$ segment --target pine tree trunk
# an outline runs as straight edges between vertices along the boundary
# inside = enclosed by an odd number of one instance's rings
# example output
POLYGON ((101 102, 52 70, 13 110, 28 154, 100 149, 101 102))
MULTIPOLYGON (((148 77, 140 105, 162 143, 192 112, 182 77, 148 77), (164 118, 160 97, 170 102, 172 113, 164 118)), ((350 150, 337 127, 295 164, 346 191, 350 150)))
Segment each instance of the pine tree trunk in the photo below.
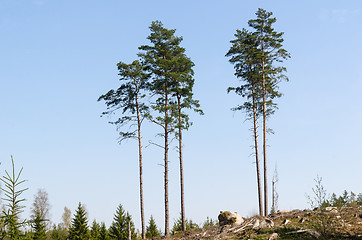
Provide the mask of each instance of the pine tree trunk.
POLYGON ((178 101, 178 105, 179 129, 179 150, 180 170, 180 174, 181 194, 181 213, 182 227, 182 231, 185 231, 186 229, 185 218, 185 214, 184 195, 184 184, 183 165, 182 146, 182 128, 181 123, 182 125, 181 110, 181 101, 180 96, 177 97, 178 101))
POLYGON ((142 155, 142 151, 141 132, 141 125, 139 109, 138 104, 138 100, 136 97, 136 105, 137 115, 138 133, 139 153, 139 167, 140 187, 140 201, 141 215, 142 235, 142 239, 144 239, 146 238, 145 233, 145 226, 144 211, 143 192, 143 172, 142 155))
POLYGON ((253 120, 254 124, 253 128, 254 132, 254 138, 255 144, 254 142, 256 162, 257 178, 258 195, 259 205, 259 215, 262 216, 263 216, 263 208, 262 189, 261 183, 260 164, 259 160, 258 143, 257 123, 257 119, 256 112, 257 110, 255 93, 255 89, 253 87, 253 120))
POLYGON ((270 212, 274 213, 276 211, 275 206, 275 183, 276 182, 272 181, 272 211, 270 212))
POLYGON ((267 180, 267 160, 266 141, 266 88, 264 67, 264 58, 262 61, 262 67, 263 87, 263 148, 264 168, 264 205, 265 210, 264 212, 266 217, 268 214, 268 193, 267 189, 268 187, 267 180))
POLYGON ((165 141, 165 146, 164 165, 165 170, 164 173, 164 181, 165 199, 165 236, 169 236, 169 210, 168 191, 168 143, 168 133, 169 129, 168 120, 168 96, 167 81, 165 84, 165 137, 164 135, 165 141))

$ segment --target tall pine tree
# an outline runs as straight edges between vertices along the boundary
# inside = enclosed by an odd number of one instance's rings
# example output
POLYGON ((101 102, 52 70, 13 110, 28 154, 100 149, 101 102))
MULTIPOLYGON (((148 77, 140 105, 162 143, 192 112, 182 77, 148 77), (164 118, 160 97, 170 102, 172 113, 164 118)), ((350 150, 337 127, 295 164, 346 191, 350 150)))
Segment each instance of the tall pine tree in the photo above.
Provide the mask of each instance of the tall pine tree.
POLYGON ((250 27, 254 29, 253 34, 257 42, 259 51, 257 58, 260 68, 260 75, 262 79, 262 103, 263 125, 263 152, 264 174, 264 212, 265 216, 268 215, 268 196, 267 165, 267 152, 266 148, 267 144, 267 140, 266 136, 267 130, 266 121, 274 112, 278 105, 273 100, 282 96, 282 94, 278 91, 280 80, 289 80, 284 74, 286 68, 276 64, 290 57, 289 53, 284 49, 282 48, 283 38, 282 39, 283 32, 277 33, 272 26, 276 22, 276 18, 272 18, 272 12, 268 12, 260 7, 256 13, 257 18, 249 21, 248 23, 250 27))
POLYGON ((138 141, 139 165, 140 193, 140 201, 142 233, 142 238, 145 239, 144 201, 143 200, 143 162, 142 148, 141 125, 144 118, 148 113, 148 107, 143 100, 146 95, 145 92, 148 87, 148 82, 149 74, 146 73, 146 68, 143 64, 136 60, 129 64, 127 64, 122 62, 118 63, 118 68, 122 83, 120 87, 116 90, 111 90, 105 94, 99 97, 98 101, 103 100, 106 102, 107 107, 107 111, 102 113, 107 115, 111 114, 120 109, 123 115, 114 122, 110 122, 117 125, 118 129, 123 129, 120 132, 121 137, 121 141, 125 139, 133 138, 138 141), (127 125, 127 129, 134 126, 138 126, 130 131, 124 131, 123 128, 127 125))
POLYGON ((194 85, 193 72, 192 68, 195 64, 185 55, 185 48, 179 46, 183 38, 175 36, 175 29, 166 29, 161 22, 155 21, 150 25, 151 34, 148 38, 152 45, 145 45, 138 48, 144 52, 139 54, 143 61, 148 67, 152 75, 152 80, 150 83, 150 90, 153 95, 157 96, 156 102, 152 105, 152 109, 158 113, 157 117, 150 116, 150 120, 163 128, 164 146, 164 165, 165 169, 164 173, 165 205, 165 235, 169 236, 169 219, 168 186, 168 166, 169 134, 176 129, 178 130, 175 134, 179 141, 180 178, 181 192, 181 211, 183 222, 183 229, 185 229, 184 180, 182 146, 182 130, 187 130, 190 124, 188 115, 183 111, 186 109, 192 109, 202 114, 198 101, 193 99, 193 94, 192 90, 194 85))
POLYGON ((168 184, 168 165, 169 161, 168 157, 169 149, 169 136, 174 130, 174 117, 172 113, 172 109, 175 105, 175 101, 172 98, 172 90, 174 86, 174 82, 173 75, 175 71, 174 65, 178 55, 183 54, 184 50, 179 45, 183 38, 174 36, 175 31, 174 29, 170 30, 166 29, 160 21, 153 21, 150 27, 151 33, 148 37, 152 45, 144 45, 138 48, 144 52, 138 53, 144 63, 148 66, 152 76, 150 84, 150 90, 156 98, 155 102, 151 106, 154 111, 159 114, 155 117, 149 115, 149 119, 163 129, 162 135, 164 139, 164 184, 165 218, 165 235, 169 236, 169 207, 168 184))
POLYGON ((245 82, 239 87, 233 88, 229 88, 229 91, 234 91, 238 94, 248 99, 244 104, 237 107, 233 110, 246 110, 249 114, 250 119, 253 119, 254 141, 257 170, 258 191, 259 201, 259 214, 263 215, 260 176, 260 167, 258 153, 258 146, 257 119, 262 115, 263 125, 263 156, 264 178, 264 214, 268 215, 268 197, 267 164, 267 153, 266 149, 267 143, 266 134, 268 130, 266 123, 267 118, 271 116, 277 107, 277 105, 274 101, 275 98, 279 98, 282 94, 278 90, 280 80, 288 80, 284 73, 287 69, 277 64, 290 57, 286 50, 282 48, 283 37, 283 33, 278 33, 272 28, 272 24, 276 22, 276 18, 271 18, 272 13, 259 8, 256 13, 257 18, 248 22, 249 27, 253 28, 254 32, 250 32, 244 29, 241 32, 239 29, 235 35, 236 39, 231 41, 232 46, 226 56, 230 56, 230 62, 234 64, 236 72, 235 75, 245 82))
POLYGON ((260 100, 261 95, 260 93, 261 87, 259 71, 259 67, 257 59, 258 52, 256 39, 252 34, 245 29, 237 30, 235 35, 235 39, 231 41, 232 45, 226 56, 230 57, 229 62, 234 64, 235 71, 235 75, 243 83, 237 87, 229 87, 228 92, 232 91, 246 99, 244 103, 231 109, 235 111, 241 110, 246 112, 248 120, 253 120, 254 151, 256 166, 259 207, 259 214, 263 216, 263 208, 262 191, 258 142, 258 126, 257 122, 260 114, 261 105, 260 100))
POLYGON ((189 116, 183 111, 187 109, 191 109, 198 113, 203 114, 198 100, 193 99, 193 95, 194 77, 193 79, 194 72, 192 68, 194 64, 185 54, 185 49, 181 47, 181 52, 174 57, 173 64, 173 73, 171 77, 173 82, 171 90, 172 92, 172 96, 176 98, 176 103, 173 108, 173 112, 175 124, 176 129, 175 134, 178 139, 178 145, 180 168, 180 177, 181 199, 181 221, 182 231, 186 231, 185 203, 184 202, 184 181, 183 158, 183 146, 182 131, 187 130, 191 124, 189 121, 189 116))

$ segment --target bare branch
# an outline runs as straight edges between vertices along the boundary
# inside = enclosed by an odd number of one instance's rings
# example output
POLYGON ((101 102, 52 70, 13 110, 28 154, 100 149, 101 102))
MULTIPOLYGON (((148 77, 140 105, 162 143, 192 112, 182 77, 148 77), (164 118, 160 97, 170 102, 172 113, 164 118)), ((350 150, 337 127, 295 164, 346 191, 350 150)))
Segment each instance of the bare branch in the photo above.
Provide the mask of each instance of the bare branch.
POLYGON ((163 149, 165 149, 165 147, 161 145, 155 143, 150 140, 149 141, 149 145, 147 146, 152 145, 154 145, 163 149))

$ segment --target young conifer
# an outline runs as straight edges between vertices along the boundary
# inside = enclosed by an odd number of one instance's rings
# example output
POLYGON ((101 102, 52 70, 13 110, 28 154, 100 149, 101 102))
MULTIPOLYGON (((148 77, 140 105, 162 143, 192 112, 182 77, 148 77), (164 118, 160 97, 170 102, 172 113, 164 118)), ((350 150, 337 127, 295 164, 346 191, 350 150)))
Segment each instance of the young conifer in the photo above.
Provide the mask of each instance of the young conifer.
POLYGON ((31 220, 31 224, 33 235, 32 239, 33 238, 35 240, 45 240, 46 238, 46 220, 43 218, 41 213, 39 212, 41 211, 37 211, 36 211, 34 216, 33 214, 33 219, 31 220))
POLYGON ((132 219, 131 215, 122 208, 124 207, 120 204, 118 207, 114 216, 114 219, 109 229, 109 236, 114 239, 124 240, 128 239, 129 234, 130 234, 132 239, 137 237, 136 236, 135 229, 132 219), (131 232, 128 231, 130 230, 131 232))
POLYGON ((98 240, 100 236, 100 226, 96 221, 95 219, 92 223, 90 231, 90 235, 91 239, 96 240, 98 240))
POLYGON ((109 239, 108 232, 106 226, 104 222, 102 222, 100 226, 100 230, 98 240, 107 240, 109 239))
POLYGON ((25 225, 26 222, 20 220, 20 215, 25 207, 25 206, 21 205, 26 199, 20 197, 21 194, 29 188, 19 189, 19 185, 25 182, 27 180, 20 180, 20 176, 22 172, 23 168, 16 174, 15 171, 15 166, 13 156, 11 156, 12 164, 12 171, 10 175, 5 169, 5 174, 0 180, 5 184, 0 188, 5 194, 5 198, 2 198, 6 203, 3 210, 2 216, 3 220, 6 230, 6 236, 11 240, 15 239, 19 239, 21 233, 20 228, 25 225))
POLYGON ((83 206, 79 203, 75 214, 73 219, 72 220, 72 224, 69 230, 69 239, 72 240, 88 240, 89 238, 88 221, 86 216, 86 212, 83 206))
POLYGON ((161 233, 156 224, 154 219, 152 215, 151 215, 146 231, 146 236, 147 238, 160 237, 161 235, 161 233))

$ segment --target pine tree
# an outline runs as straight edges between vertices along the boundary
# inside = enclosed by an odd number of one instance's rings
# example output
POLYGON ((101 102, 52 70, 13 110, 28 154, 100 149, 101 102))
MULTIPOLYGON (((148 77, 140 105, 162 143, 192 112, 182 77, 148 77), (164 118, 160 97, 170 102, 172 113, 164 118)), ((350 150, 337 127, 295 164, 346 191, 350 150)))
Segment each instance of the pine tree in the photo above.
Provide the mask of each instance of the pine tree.
POLYGON ((113 123, 117 125, 119 129, 125 127, 126 125, 137 126, 136 130, 130 131, 120 131, 121 141, 125 139, 134 138, 138 140, 139 164, 140 192, 141 224, 142 226, 142 238, 145 239, 144 201, 143 203, 143 175, 141 129, 141 124, 145 115, 148 115, 148 106, 141 100, 146 96, 144 92, 147 88, 149 75, 145 71, 145 67, 137 60, 129 64, 121 62, 117 64, 122 83, 120 87, 116 90, 111 90, 107 93, 99 97, 98 101, 103 100, 106 102, 108 111, 102 113, 107 115, 112 114, 118 110, 122 111, 123 116, 113 123))
POLYGON ((263 208, 262 191, 258 142, 258 126, 257 122, 260 115, 261 101, 261 96, 260 92, 261 88, 259 69, 259 65, 257 60, 257 56, 259 52, 257 48, 257 42, 253 35, 245 29, 237 30, 235 35, 235 39, 231 41, 232 45, 226 56, 230 58, 229 62, 234 64, 235 75, 243 83, 237 87, 228 87, 228 93, 232 91, 246 99, 244 103, 231 109, 235 111, 241 110, 246 112, 248 120, 253 120, 254 151, 256 166, 257 180, 259 207, 259 215, 263 215, 263 208))
POLYGON ((130 214, 124 210, 122 205, 120 204, 118 207, 116 212, 114 216, 114 219, 109 229, 109 236, 114 239, 121 240, 127 240, 129 235, 129 226, 131 230, 131 236, 132 238, 136 238, 135 230, 133 221, 130 214))
POLYGON ((86 212, 83 206, 79 203, 75 214, 73 219, 72 220, 72 224, 69 230, 69 239, 72 240, 88 240, 89 238, 88 221, 86 216, 86 212))
POLYGON ((175 72, 174 65, 178 56, 183 54, 184 50, 179 45, 183 38, 174 36, 175 31, 174 29, 170 30, 166 29, 160 21, 153 21, 150 27, 151 33, 148 37, 152 45, 144 45, 138 48, 145 52, 139 53, 139 55, 148 67, 152 75, 152 80, 150 83, 150 90, 157 99, 151 107, 155 111, 160 114, 156 117, 149 115, 149 120, 161 127, 163 131, 162 135, 164 139, 164 165, 165 217, 165 235, 169 236, 169 207, 168 184, 168 165, 169 161, 168 157, 169 147, 169 134, 174 131, 174 116, 172 113, 172 108, 175 107, 175 101, 172 97, 172 89, 175 83, 172 77, 175 72))
POLYGON ((268 12, 260 7, 256 13, 257 18, 248 22, 249 26, 255 29, 253 34, 257 42, 260 53, 257 58, 261 67, 260 74, 262 78, 262 103, 263 125, 263 146, 264 180, 264 213, 266 217, 268 214, 268 192, 267 188, 268 184, 267 179, 267 153, 266 149, 267 143, 266 137, 267 129, 266 122, 267 118, 273 114, 276 108, 276 104, 273 100, 282 96, 282 95, 278 90, 279 86, 278 85, 281 80, 288 80, 288 78, 282 73, 286 71, 286 67, 276 66, 274 62, 281 62, 285 59, 289 58, 290 56, 286 50, 282 48, 283 38, 282 39, 283 32, 278 33, 273 29, 272 24, 276 23, 276 18, 272 18, 272 12, 268 12))
POLYGON ((267 118, 273 114, 278 105, 273 100, 282 96, 278 89, 278 85, 281 80, 288 80, 284 73, 286 68, 275 64, 291 57, 282 47, 283 38, 282 37, 283 33, 278 33, 272 28, 272 24, 276 22, 276 18, 271 18, 272 13, 259 8, 256 14, 257 18, 248 22, 249 27, 253 28, 255 32, 250 32, 244 29, 241 31, 237 29, 236 39, 230 42, 234 44, 226 56, 232 56, 230 60, 235 66, 236 71, 235 75, 246 83, 238 88, 229 88, 229 91, 233 90, 238 94, 247 98, 247 101, 242 105, 234 109, 239 110, 245 110, 250 113, 249 117, 253 119, 254 123, 253 128, 254 132, 255 150, 257 170, 259 203, 259 214, 263 215, 262 203, 260 176, 260 169, 258 155, 258 147, 257 120, 261 114, 263 121, 263 150, 264 184, 264 214, 268 216, 268 193, 267 168, 266 133, 271 130, 267 129, 266 122, 267 118))
POLYGON ((186 231, 186 224, 184 196, 184 181, 183 158, 183 146, 182 131, 187 130, 192 123, 189 120, 189 116, 183 111, 186 109, 191 109, 200 114, 203 114, 198 100, 193 99, 193 95, 194 77, 193 79, 194 72, 192 68, 194 64, 185 54, 185 49, 181 48, 180 52, 174 57, 173 64, 173 72, 171 77, 173 84, 171 90, 172 94, 176 99, 176 106, 172 107, 175 123, 175 127, 178 131, 174 133, 179 142, 178 145, 180 168, 181 209, 181 221, 182 231, 186 231))
POLYGON ((160 237, 161 235, 160 230, 158 228, 152 215, 151 215, 146 231, 146 236, 147 238, 160 237))

